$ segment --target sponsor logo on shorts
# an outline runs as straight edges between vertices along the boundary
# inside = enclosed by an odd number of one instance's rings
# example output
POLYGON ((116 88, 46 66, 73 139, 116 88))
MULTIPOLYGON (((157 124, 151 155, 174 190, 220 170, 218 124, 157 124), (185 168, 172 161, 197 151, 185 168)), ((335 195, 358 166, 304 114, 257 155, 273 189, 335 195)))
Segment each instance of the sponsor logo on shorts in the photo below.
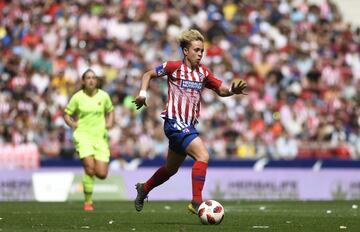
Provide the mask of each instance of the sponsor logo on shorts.
POLYGON ((186 128, 181 131, 184 133, 189 133, 191 131, 187 128, 186 128))

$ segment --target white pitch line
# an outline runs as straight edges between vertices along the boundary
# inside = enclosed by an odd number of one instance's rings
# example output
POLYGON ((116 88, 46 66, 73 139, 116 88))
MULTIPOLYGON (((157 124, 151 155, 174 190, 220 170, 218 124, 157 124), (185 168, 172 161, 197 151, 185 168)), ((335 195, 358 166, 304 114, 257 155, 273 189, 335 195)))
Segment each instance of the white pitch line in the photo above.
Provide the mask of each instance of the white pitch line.
POLYGON ((253 226, 252 228, 261 229, 268 229, 269 227, 270 226, 266 226, 256 225, 257 226, 253 226))

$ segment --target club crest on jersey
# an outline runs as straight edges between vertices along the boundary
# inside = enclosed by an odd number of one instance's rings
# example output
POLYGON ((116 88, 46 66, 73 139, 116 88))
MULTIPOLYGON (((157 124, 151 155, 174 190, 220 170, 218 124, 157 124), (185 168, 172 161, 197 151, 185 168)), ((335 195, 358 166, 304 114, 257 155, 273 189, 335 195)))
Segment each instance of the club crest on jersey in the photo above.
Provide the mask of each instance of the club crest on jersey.
POLYGON ((198 74, 201 81, 203 81, 204 77, 204 74, 200 73, 198 74))
POLYGON ((187 80, 182 80, 181 83, 181 87, 184 88, 197 90, 201 90, 202 88, 202 82, 191 81, 187 80))

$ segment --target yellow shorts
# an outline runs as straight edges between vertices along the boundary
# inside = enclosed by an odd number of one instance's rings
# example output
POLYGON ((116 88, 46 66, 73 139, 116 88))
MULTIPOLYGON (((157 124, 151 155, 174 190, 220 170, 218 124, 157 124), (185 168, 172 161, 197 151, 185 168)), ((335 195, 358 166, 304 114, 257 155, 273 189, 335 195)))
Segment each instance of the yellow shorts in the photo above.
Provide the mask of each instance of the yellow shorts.
POLYGON ((75 138, 74 136, 74 143, 76 150, 79 155, 79 158, 82 159, 89 156, 94 156, 94 159, 105 162, 109 162, 110 157, 110 153, 109 146, 107 138, 103 138, 103 137, 95 139, 96 138, 75 138))

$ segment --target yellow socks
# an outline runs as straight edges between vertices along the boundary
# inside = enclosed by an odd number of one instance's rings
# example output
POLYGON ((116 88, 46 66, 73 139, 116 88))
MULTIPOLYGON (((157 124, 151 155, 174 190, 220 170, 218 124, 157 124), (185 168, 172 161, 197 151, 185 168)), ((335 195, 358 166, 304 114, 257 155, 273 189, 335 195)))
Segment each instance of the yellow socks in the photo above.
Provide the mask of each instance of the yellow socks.
POLYGON ((86 174, 83 177, 82 184, 83 182, 83 189, 85 198, 85 202, 88 203, 92 203, 92 197, 94 181, 94 177, 86 174))

